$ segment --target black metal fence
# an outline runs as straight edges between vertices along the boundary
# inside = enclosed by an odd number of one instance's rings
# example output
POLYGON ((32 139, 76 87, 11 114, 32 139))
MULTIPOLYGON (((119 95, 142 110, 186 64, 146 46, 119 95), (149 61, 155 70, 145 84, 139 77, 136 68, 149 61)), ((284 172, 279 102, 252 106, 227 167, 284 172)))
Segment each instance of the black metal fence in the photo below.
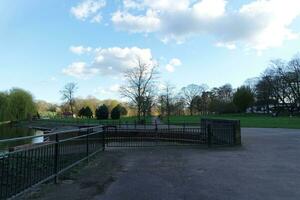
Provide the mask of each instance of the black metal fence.
POLYGON ((145 126, 133 124, 128 125, 104 126, 105 142, 107 147, 142 147, 149 146, 172 145, 181 145, 186 144, 191 145, 193 144, 198 145, 203 144, 209 147, 214 146, 226 146, 241 145, 240 122, 237 120, 204 119, 201 120, 201 121, 201 126, 190 126, 185 124, 179 125, 172 125, 154 124, 145 126))
MULTIPOLYGON (((76 165, 80 162, 87 159, 99 151, 104 150, 104 140, 102 128, 94 127, 96 128, 80 129, 46 134, 42 137, 50 137, 51 139, 47 142, 39 143, 41 144, 26 145, 16 148, 12 151, 0 155, 0 199, 7 199, 21 194, 25 191, 33 186, 43 183, 52 179, 56 181, 59 175, 70 168, 76 165)), ((26 140, 42 136, 30 136, 15 139, 1 140, 0 142, 8 142, 18 140, 26 140)))
POLYGON ((140 129, 129 128, 109 127, 104 128, 105 138, 105 142, 107 147, 145 147, 150 146, 173 145, 181 145, 186 144, 190 145, 195 144, 207 144, 207 136, 205 132, 202 132, 200 128, 157 128, 149 128, 145 129, 139 128, 140 129))
POLYGON ((34 186, 54 179, 57 183, 58 176, 67 170, 85 160, 100 151, 106 150, 104 148, 133 147, 141 147, 165 145, 204 145, 210 147, 214 145, 233 145, 240 144, 240 131, 239 122, 234 121, 221 121, 203 120, 201 127, 180 126, 176 125, 170 126, 156 124, 147 126, 142 125, 118 125, 102 126, 50 133, 40 136, 31 136, 4 140, 0 140, 0 143, 7 142, 14 142, 20 140, 26 140, 38 137, 43 137, 47 141, 37 144, 27 145, 11 149, 11 151, 0 155, 0 199, 5 199, 17 196, 34 186))

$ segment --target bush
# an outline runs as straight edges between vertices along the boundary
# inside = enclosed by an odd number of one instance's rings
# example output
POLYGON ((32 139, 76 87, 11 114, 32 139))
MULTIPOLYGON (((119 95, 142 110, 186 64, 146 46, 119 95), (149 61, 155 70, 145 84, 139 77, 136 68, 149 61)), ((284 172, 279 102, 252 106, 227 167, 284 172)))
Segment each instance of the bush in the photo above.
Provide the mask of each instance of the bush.
POLYGON ((104 104, 101 106, 99 106, 96 110, 96 116, 98 120, 101 120, 108 119, 109 115, 109 111, 107 106, 104 104))
POLYGON ((120 113, 122 116, 126 116, 128 113, 127 109, 123 106, 120 105, 120 113))
POLYGON ((93 113, 90 107, 88 105, 85 109, 85 114, 84 112, 85 115, 84 116, 88 118, 92 118, 93 117, 93 113))
POLYGON ((83 117, 92 118, 93 117, 93 113, 89 106, 85 107, 86 108, 83 107, 81 108, 78 113, 78 116, 82 118, 83 117))
POLYGON ((79 110, 78 115, 78 116, 82 118, 83 117, 85 116, 85 108, 83 107, 79 110))
POLYGON ((118 105, 112 109, 111 114, 111 119, 118 120, 116 119, 120 119, 121 113, 121 107, 122 106, 118 105))

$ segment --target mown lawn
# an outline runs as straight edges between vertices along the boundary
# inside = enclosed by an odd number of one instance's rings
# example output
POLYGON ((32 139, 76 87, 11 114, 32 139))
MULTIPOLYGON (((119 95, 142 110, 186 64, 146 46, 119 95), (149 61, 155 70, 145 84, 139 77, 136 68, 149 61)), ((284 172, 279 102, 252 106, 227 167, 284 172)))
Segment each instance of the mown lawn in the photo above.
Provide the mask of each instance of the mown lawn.
MULTIPOLYGON (((171 116, 170 119, 170 123, 200 123, 201 118, 210 118, 225 119, 229 119, 240 120, 242 128, 243 127, 247 127, 268 128, 291 128, 300 129, 300 117, 292 117, 284 116, 274 117, 266 115, 248 114, 222 114, 218 115, 206 115, 198 116, 200 115, 194 116, 171 116)), ((167 123, 167 119, 162 120, 166 123, 167 123)))

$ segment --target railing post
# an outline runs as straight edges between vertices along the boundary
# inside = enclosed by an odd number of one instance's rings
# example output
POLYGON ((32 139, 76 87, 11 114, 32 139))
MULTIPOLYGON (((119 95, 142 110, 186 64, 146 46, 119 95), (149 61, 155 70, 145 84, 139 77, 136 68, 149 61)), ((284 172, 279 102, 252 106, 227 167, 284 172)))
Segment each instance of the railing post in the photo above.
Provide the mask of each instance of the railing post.
POLYGON ((155 131, 157 132, 158 129, 157 120, 155 120, 155 131))
POLYGON ((57 184, 58 182, 58 168, 59 152, 59 140, 57 132, 55 135, 55 145, 54 160, 54 175, 55 173, 54 183, 57 184))
POLYGON ((207 124, 207 137, 208 139, 207 140, 209 149, 212 145, 212 129, 211 124, 207 124))
POLYGON ((134 124, 135 130, 137 128, 137 124, 136 120, 134 120, 134 124))
POLYGON ((103 128, 102 141, 102 151, 105 151, 105 138, 106 130, 107 129, 103 128))
POLYGON ((88 128, 86 132, 86 150, 87 162, 89 162, 89 139, 90 129, 88 128))
POLYGON ((168 117, 168 131, 170 128, 170 121, 168 117))
POLYGON ((185 121, 183 124, 183 131, 185 134, 186 125, 185 121))

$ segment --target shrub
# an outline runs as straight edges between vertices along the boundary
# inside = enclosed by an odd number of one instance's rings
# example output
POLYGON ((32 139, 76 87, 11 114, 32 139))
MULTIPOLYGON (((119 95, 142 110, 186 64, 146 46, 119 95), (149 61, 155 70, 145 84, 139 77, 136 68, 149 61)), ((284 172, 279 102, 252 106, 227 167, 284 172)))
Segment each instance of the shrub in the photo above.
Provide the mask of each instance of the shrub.
POLYGON ((123 106, 120 105, 120 113, 122 116, 126 116, 128 113, 127 109, 123 106))
POLYGON ((99 106, 96 110, 96 116, 98 120, 108 119, 109 113, 108 107, 104 104, 101 106, 99 106))
POLYGON ((88 105, 85 109, 84 115, 85 113, 84 117, 85 116, 88 118, 92 118, 93 117, 93 113, 90 107, 88 105))
POLYGON ((78 115, 78 116, 82 118, 83 117, 85 116, 85 108, 83 107, 79 110, 78 115))
POLYGON ((112 109, 111 114, 111 119, 117 120, 115 119, 120 119, 121 111, 121 107, 122 106, 118 105, 112 109))

